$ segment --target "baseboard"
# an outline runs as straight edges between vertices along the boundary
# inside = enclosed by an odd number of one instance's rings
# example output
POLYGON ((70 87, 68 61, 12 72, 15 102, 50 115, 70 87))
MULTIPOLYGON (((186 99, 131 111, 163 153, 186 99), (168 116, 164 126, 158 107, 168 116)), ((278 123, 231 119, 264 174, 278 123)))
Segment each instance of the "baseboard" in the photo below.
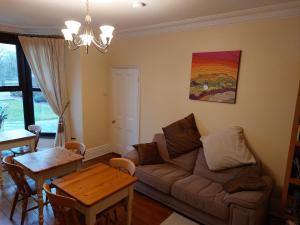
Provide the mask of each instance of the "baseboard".
POLYGON ((87 161, 98 157, 112 152, 111 150, 111 146, 109 144, 105 144, 105 145, 95 147, 87 149, 85 155, 85 159, 82 161, 87 161))

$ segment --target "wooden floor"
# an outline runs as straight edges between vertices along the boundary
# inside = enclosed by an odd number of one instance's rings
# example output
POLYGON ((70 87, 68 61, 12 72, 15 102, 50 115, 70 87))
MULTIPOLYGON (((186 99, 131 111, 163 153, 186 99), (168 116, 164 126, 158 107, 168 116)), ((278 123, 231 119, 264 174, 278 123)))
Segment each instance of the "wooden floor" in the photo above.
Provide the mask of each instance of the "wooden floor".
MULTIPOLYGON (((135 192, 133 204, 133 225, 160 225, 173 211, 159 203, 139 193, 135 192)), ((4 182, 4 186, 2 191, 0 191, 0 225, 16 225, 20 224, 21 218, 21 202, 18 204, 12 221, 9 220, 9 217, 12 203, 16 188, 7 172, 3 173, 4 182)), ((54 220, 53 213, 50 204, 44 207, 44 217, 45 219, 44 224, 49 225, 54 225, 54 220)), ((27 217, 25 221, 25 225, 38 225, 38 213, 37 209, 27 213, 27 217)), ((108 163, 109 159, 116 155, 110 154, 106 155, 89 161, 84 163, 84 167, 92 165, 99 162, 108 163)), ((119 221, 118 225, 124 225, 125 215, 121 208, 118 212, 119 221)), ((82 215, 78 215, 82 224, 84 224, 84 218, 82 215)), ((30 206, 34 205, 34 201, 30 201, 30 206)))
MULTIPOLYGON (((173 211, 169 208, 139 193, 135 192, 133 204, 133 225, 160 225, 173 211)), ((21 203, 18 204, 12 221, 9 220, 9 218, 12 202, 15 192, 15 186, 9 175, 4 171, 4 187, 3 191, 0 191, 0 225, 16 225, 20 224, 21 216, 21 203)), ((44 224, 49 225, 54 225, 54 220, 53 213, 50 205, 44 206, 44 217, 45 219, 44 224)), ((26 218, 25 225, 38 225, 38 212, 39 211, 35 210, 28 213, 26 218)), ((84 163, 84 167, 92 165, 99 162, 108 163, 108 159, 118 156, 114 154, 107 154, 107 155, 94 159, 84 163)), ((270 217, 268 223, 265 225, 277 225, 284 224, 282 220, 274 217, 270 217)), ((125 225, 125 216, 124 212, 120 209, 118 212, 119 221, 118 225, 125 225)), ((83 215, 78 214, 79 219, 80 217, 81 224, 84 224, 84 219, 83 215)), ((33 206, 35 202, 30 202, 31 206, 33 206)))

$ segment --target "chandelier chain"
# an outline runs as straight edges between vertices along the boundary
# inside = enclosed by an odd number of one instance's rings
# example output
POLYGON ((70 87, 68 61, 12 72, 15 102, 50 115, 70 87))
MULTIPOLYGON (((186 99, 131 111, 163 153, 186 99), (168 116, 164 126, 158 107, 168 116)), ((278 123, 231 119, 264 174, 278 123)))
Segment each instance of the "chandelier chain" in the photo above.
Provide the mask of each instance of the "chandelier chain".
POLYGON ((86 11, 89 16, 90 13, 89 4, 89 0, 86 0, 86 11))

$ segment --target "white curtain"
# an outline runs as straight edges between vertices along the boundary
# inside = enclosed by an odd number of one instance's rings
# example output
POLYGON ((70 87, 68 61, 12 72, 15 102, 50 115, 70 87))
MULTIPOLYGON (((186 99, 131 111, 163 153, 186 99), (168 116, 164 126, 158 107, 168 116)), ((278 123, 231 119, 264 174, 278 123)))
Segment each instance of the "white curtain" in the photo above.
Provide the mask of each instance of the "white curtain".
POLYGON ((69 123, 68 112, 65 112, 69 104, 66 87, 66 79, 64 69, 64 40, 55 38, 47 38, 31 37, 19 36, 19 39, 26 58, 45 97, 53 111, 59 116, 59 122, 55 142, 55 146, 63 146, 64 142, 70 140, 70 127, 69 123))

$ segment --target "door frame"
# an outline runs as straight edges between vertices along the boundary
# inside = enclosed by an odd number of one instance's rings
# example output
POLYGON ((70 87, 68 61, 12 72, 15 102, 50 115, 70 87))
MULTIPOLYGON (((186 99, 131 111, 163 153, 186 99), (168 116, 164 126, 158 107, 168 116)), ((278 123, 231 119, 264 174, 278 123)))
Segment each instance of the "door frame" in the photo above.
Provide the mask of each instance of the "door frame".
MULTIPOLYGON (((140 144, 141 129, 140 131, 141 117, 141 108, 140 110, 141 104, 141 71, 139 66, 137 65, 112 65, 110 69, 109 88, 109 95, 111 103, 112 101, 112 88, 112 73, 113 69, 137 69, 138 73, 138 90, 137 113, 138 116, 137 121, 137 139, 140 144)), ((112 111, 110 114, 109 122, 110 130, 111 128, 111 123, 112 117, 111 119, 112 111)), ((113 142, 109 144, 112 146, 113 146, 113 142)), ((111 142, 111 136, 110 138, 109 137, 110 141, 111 142)), ((111 129, 110 131, 110 136, 111 134, 111 129)), ((112 108, 111 106, 110 111, 112 108)), ((118 153, 120 152, 115 152, 118 153)), ((113 151, 113 148, 112 149, 113 151)))

